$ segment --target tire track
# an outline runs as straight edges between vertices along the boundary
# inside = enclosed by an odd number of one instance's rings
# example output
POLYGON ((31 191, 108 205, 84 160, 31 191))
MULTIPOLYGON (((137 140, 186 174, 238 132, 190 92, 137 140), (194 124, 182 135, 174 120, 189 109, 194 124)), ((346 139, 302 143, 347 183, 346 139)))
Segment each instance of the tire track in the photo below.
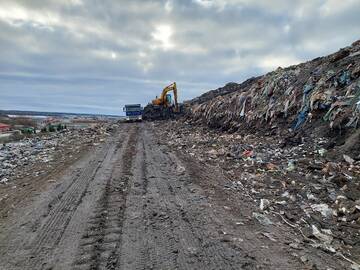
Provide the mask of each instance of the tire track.
POLYGON ((96 175, 105 163, 108 163, 118 147, 111 139, 96 156, 96 159, 87 166, 78 177, 77 179, 73 181, 59 199, 58 204, 53 206, 49 213, 46 221, 37 232, 35 237, 31 242, 29 246, 29 251, 30 257, 27 261, 27 269, 42 269, 42 266, 45 259, 51 255, 52 250, 57 246, 73 215, 86 193, 89 185, 93 180, 96 175))
MULTIPOLYGON (((158 228, 152 232, 160 242, 153 248, 158 248, 163 242, 168 244, 173 242, 173 246, 166 246, 166 250, 171 250, 176 248, 180 251, 175 254, 166 254, 168 260, 173 260, 172 266, 168 269, 203 269, 206 264, 206 269, 237 269, 242 265, 252 265, 252 258, 244 258, 241 254, 240 250, 230 246, 224 242, 219 234, 220 229, 209 211, 204 212, 197 204, 200 199, 185 183, 189 183, 189 176, 184 173, 177 173, 176 168, 180 161, 172 158, 165 152, 158 148, 154 148, 152 143, 146 143, 148 148, 147 153, 150 153, 148 170, 151 172, 155 179, 154 184, 157 189, 159 200, 153 204, 161 209, 169 218, 168 235, 162 231, 162 235, 158 236, 158 228)), ((155 268, 160 269, 170 266, 160 264, 155 268)), ((162 258, 154 258, 159 262, 162 258)), ((149 138, 150 141, 154 139, 149 138)))
POLYGON ((136 152, 136 144, 138 137, 138 126, 133 126, 124 141, 123 146, 119 151, 120 156, 107 181, 104 192, 98 202, 93 215, 88 222, 86 232, 83 236, 79 248, 79 257, 73 264, 73 269, 115 269, 119 259, 119 250, 121 246, 122 232, 127 195, 129 189, 132 165, 136 152))
POLYGON ((151 269, 151 262, 149 250, 148 251, 146 243, 147 234, 145 230, 146 226, 145 216, 144 216, 147 203, 146 202, 148 183, 146 167, 146 155, 144 137, 144 131, 142 127, 139 137, 142 139, 138 142, 135 162, 133 168, 133 174, 127 200, 123 227, 122 232, 122 244, 120 250, 120 259, 115 269, 151 269))

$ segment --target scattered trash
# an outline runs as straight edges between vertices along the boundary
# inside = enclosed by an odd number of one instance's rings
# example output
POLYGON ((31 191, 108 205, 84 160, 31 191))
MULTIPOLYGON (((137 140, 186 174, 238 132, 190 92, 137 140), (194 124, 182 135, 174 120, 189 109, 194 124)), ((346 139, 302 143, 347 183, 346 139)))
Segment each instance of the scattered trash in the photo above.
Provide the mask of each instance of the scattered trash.
POLYGON ((186 103, 188 114, 182 119, 168 122, 164 131, 163 123, 154 124, 161 126, 162 141, 166 141, 169 146, 197 159, 201 164, 209 163, 221 169, 226 177, 233 181, 228 191, 241 193, 259 203, 253 215, 260 223, 268 225, 271 221, 265 214, 266 211, 279 213, 280 217, 279 222, 285 223, 297 230, 310 230, 304 237, 304 246, 310 242, 315 246, 332 253, 335 248, 324 242, 336 237, 336 253, 353 254, 355 249, 354 245, 360 241, 360 237, 356 224, 360 224, 359 209, 360 150, 358 142, 360 137, 360 41, 352 45, 332 55, 287 68, 280 68, 263 76, 252 78, 240 84, 232 83, 203 95, 186 103), (316 226, 313 231, 311 224, 316 226))
POLYGON ((278 242, 277 241, 272 235, 273 234, 267 233, 262 233, 262 235, 266 236, 268 239, 274 242, 278 242))
POLYGON ((327 150, 323 148, 322 148, 318 150, 319 155, 322 157, 326 154, 327 150))
POLYGON ((299 245, 299 243, 293 242, 294 243, 290 243, 289 246, 294 249, 300 250, 301 249, 299 245))
POLYGON ((8 178, 4 178, 0 180, 0 183, 5 184, 8 182, 8 178))
POLYGON ((287 171, 291 171, 290 172, 295 170, 295 165, 294 160, 293 162, 292 160, 288 162, 287 171))
POLYGON ((268 208, 270 204, 270 201, 266 199, 261 199, 260 204, 260 210, 262 210, 262 211, 268 208))
POLYGON ((349 156, 344 154, 343 157, 345 161, 351 165, 353 164, 355 160, 350 157, 349 156))
POLYGON ((333 213, 333 210, 326 204, 313 204, 315 205, 311 205, 311 208, 315 211, 320 212, 324 217, 328 218, 332 217, 333 213))
POLYGON ((313 225, 311 227, 312 229, 312 233, 314 236, 315 237, 319 240, 325 243, 326 244, 331 244, 331 243, 333 239, 334 238, 330 235, 322 233, 315 225, 313 225))
POLYGON ((272 225, 273 223, 271 221, 266 215, 254 212, 253 215, 253 217, 257 219, 259 222, 261 224, 265 226, 272 225))
POLYGON ((52 167, 54 162, 61 160, 64 161, 73 154, 80 152, 81 148, 86 146, 90 146, 97 143, 106 135, 106 125, 100 125, 96 128, 89 128, 69 130, 64 130, 61 132, 41 134, 35 135, 31 137, 25 138, 19 141, 8 143, 4 145, 0 145, 0 183, 5 184, 10 183, 13 179, 34 176, 38 176, 42 174, 42 170, 32 170, 34 166, 40 166, 52 167))

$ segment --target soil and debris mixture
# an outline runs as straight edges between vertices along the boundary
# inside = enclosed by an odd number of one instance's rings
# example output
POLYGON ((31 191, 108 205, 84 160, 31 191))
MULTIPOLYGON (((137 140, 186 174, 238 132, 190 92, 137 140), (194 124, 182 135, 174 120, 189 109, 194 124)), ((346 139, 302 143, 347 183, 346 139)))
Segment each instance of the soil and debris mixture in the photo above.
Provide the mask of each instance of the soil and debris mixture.
POLYGON ((90 128, 74 130, 64 130, 60 132, 48 133, 40 133, 18 141, 0 145, 0 217, 4 217, 21 201, 14 198, 20 198, 19 193, 25 196, 29 196, 29 192, 35 191, 39 186, 43 186, 44 181, 51 181, 46 179, 51 178, 52 174, 57 175, 62 173, 63 169, 70 165, 88 150, 102 142, 106 137, 110 136, 113 129, 111 125, 107 124, 100 124, 95 128, 90 128))
POLYGON ((166 131, 160 134, 169 146, 195 158, 204 164, 210 164, 220 167, 232 181, 231 185, 222 188, 236 190, 252 199, 257 206, 253 211, 253 218, 265 225, 270 223, 270 216, 277 217, 280 221, 296 230, 302 237, 301 241, 291 243, 290 248, 299 248, 310 245, 330 254, 334 254, 353 264, 353 269, 358 269, 360 260, 360 133, 359 125, 360 113, 360 40, 336 53, 301 64, 285 68, 280 68, 263 76, 252 78, 240 84, 230 83, 221 88, 210 91, 197 98, 187 102, 187 114, 182 120, 174 121, 165 125, 159 124, 166 131))
POLYGON ((246 133, 251 129, 251 133, 261 133, 280 134, 284 136, 307 135, 324 136, 333 139, 329 142, 331 147, 342 146, 338 151, 349 154, 354 158, 360 158, 360 133, 358 129, 360 116, 360 40, 347 47, 342 49, 338 52, 325 57, 318 58, 305 63, 284 68, 280 68, 263 76, 252 78, 240 84, 230 83, 219 89, 210 91, 197 98, 187 102, 188 119, 193 123, 206 125, 210 127, 224 131, 246 133), (290 128, 292 134, 287 134, 290 128))
POLYGON ((360 162, 353 159, 347 155, 343 155, 338 162, 328 157, 328 151, 326 147, 328 139, 324 137, 304 138, 298 145, 284 146, 281 136, 262 136, 250 134, 245 135, 226 133, 182 121, 173 121, 164 125, 158 122, 159 135, 173 149, 197 159, 201 163, 220 167, 226 176, 233 181, 222 189, 236 191, 250 198, 257 205, 253 210, 253 218, 265 225, 270 224, 269 217, 273 216, 283 223, 293 228, 302 236, 302 240, 289 243, 289 248, 301 249, 309 245, 338 256, 353 263, 360 262, 360 162))

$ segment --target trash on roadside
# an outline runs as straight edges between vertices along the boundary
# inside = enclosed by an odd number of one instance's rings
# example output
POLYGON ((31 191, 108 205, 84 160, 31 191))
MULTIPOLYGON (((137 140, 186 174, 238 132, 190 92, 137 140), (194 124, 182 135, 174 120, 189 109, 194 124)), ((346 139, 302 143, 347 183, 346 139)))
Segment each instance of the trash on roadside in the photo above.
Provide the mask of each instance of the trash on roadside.
POLYGON ((325 243, 326 244, 331 244, 332 240, 333 242, 333 237, 330 235, 323 233, 314 225, 311 226, 312 230, 312 233, 314 236, 315 237, 319 240, 325 243))
POLYGON ((260 204, 260 210, 262 211, 266 210, 269 206, 270 205, 270 201, 266 199, 261 199, 260 204))
POLYGON ((286 170, 290 172, 295 170, 296 166, 295 168, 295 164, 293 160, 290 160, 288 163, 286 170))
POLYGON ((353 164, 355 160, 353 159, 349 156, 345 154, 344 153, 343 157, 345 161, 351 165, 353 164))
POLYGON ((271 221, 266 215, 255 212, 253 213, 253 217, 257 219, 259 223, 265 226, 272 225, 273 223, 271 221))
POLYGON ((311 204, 311 208, 314 210, 312 211, 316 211, 321 213, 323 217, 328 218, 332 217, 333 213, 333 210, 326 204, 313 204, 312 206, 311 204))

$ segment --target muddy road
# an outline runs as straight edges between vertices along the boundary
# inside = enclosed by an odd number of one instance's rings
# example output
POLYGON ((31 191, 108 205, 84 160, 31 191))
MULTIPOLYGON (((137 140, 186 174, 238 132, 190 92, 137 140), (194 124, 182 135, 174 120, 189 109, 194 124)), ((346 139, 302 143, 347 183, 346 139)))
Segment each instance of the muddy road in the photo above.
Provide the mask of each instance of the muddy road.
MULTIPOLYGON (((303 261, 304 251, 288 248, 296 237, 289 227, 282 225, 275 220, 272 225, 265 226, 250 217, 255 204, 243 194, 225 189, 228 180, 217 168, 197 163, 174 149, 170 149, 158 141, 150 123, 124 124, 112 137, 79 160, 44 191, 38 192, 31 198, 24 198, 25 206, 14 210, 7 219, 2 221, 0 229, 0 269, 162 269, 311 269, 303 261)), ((316 260, 318 265, 338 269, 336 262, 329 257, 309 250, 306 261, 316 260)))

